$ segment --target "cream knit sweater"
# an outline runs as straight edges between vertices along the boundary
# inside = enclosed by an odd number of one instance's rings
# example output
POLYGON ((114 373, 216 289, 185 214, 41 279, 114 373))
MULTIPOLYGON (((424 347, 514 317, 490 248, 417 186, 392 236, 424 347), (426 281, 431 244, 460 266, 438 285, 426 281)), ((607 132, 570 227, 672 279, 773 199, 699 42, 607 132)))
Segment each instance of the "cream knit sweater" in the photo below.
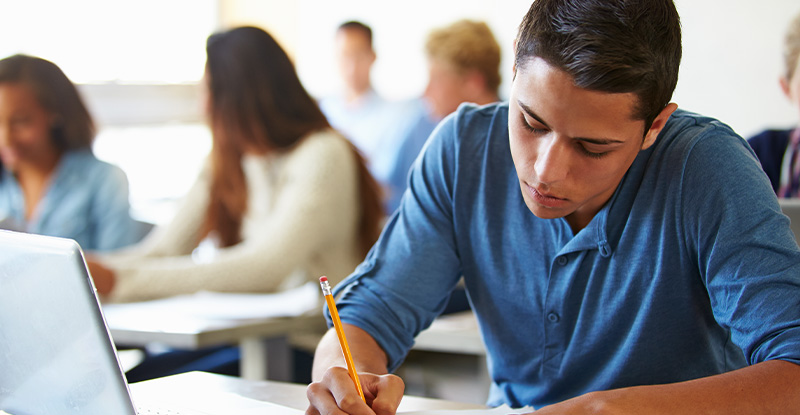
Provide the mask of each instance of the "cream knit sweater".
POLYGON ((101 261, 116 272, 116 285, 107 300, 113 302, 139 301, 200 291, 268 293, 292 288, 325 275, 335 283, 349 274, 361 260, 358 247, 357 226, 360 215, 356 160, 345 140, 333 131, 327 130, 307 136, 288 152, 264 156, 245 156, 242 162, 248 190, 248 206, 241 228, 243 242, 231 247, 215 250, 212 259, 193 258, 192 253, 195 249, 209 199, 210 175, 206 167, 186 196, 171 223, 153 230, 143 242, 129 249, 101 257, 101 261))

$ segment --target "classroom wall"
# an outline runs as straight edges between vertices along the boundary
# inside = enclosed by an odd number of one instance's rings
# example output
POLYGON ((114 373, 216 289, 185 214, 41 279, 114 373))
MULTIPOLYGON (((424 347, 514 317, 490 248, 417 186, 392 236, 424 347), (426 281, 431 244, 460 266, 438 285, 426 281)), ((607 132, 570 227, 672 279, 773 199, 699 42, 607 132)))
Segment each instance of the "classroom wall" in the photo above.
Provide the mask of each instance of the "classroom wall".
MULTIPOLYGON (((530 0, 408 0, 401 2, 362 0, 215 0, 173 1, 144 0, 134 3, 117 0, 84 0, 69 2, 54 0, 0 0, 3 12, 0 16, 0 55, 15 53, 20 43, 44 52, 78 82, 93 81, 100 71, 113 73, 112 84, 162 77, 155 84, 197 82, 202 72, 203 46, 210 29, 250 23, 269 29, 295 60, 299 74, 311 93, 320 97, 335 92, 339 86, 332 54, 333 33, 340 22, 357 18, 373 26, 378 57, 373 76, 377 91, 392 99, 404 99, 420 95, 427 81, 423 47, 427 31, 460 18, 483 19, 490 25, 503 49, 501 96, 507 96, 511 74, 512 44, 519 21, 530 5, 530 0), (136 34, 125 37, 114 31, 136 34), (182 79, 188 71, 194 79, 182 79), (140 65, 150 59, 151 65, 140 65)), ((776 81, 782 70, 781 43, 789 19, 800 12, 798 0, 675 0, 683 22, 684 56, 675 101, 682 107, 723 119, 746 137, 768 126, 787 127, 796 123, 800 115, 783 96, 776 81)), ((136 123, 141 112, 141 121, 152 124, 164 118, 152 113, 153 105, 138 104, 139 96, 160 104, 188 107, 186 98, 195 94, 186 88, 174 88, 163 93, 154 89, 142 92, 124 88, 135 93, 134 103, 119 110, 104 100, 112 91, 90 87, 89 98, 101 124, 136 123)), ((195 122, 199 117, 197 107, 164 112, 180 121, 195 122)))
MULTIPOLYGON (((240 23, 259 24, 274 32, 294 58, 302 79, 311 93, 320 96, 335 92, 340 82, 333 71, 332 36, 338 24, 349 19, 360 19, 373 27, 378 59, 374 69, 373 80, 377 90, 392 99, 404 99, 420 94, 426 82, 425 62, 422 50, 426 33, 431 29, 459 18, 483 19, 490 25, 503 49, 503 75, 502 96, 507 96, 511 74, 512 43, 519 22, 530 5, 530 0, 502 0, 491 2, 483 0, 407 0, 403 2, 379 2, 364 0, 339 0, 335 1, 301 0, 294 1, 220 0, 224 26, 240 23)), ((782 70, 781 51, 782 37, 790 18, 800 12, 800 3, 796 0, 675 0, 682 18, 684 55, 679 82, 674 99, 681 107, 720 118, 746 137, 768 126, 789 127, 800 117, 783 96, 777 80, 782 70)))
POLYGON ((796 0, 764 0, 760 1, 744 0, 675 0, 682 19, 684 55, 675 100, 680 106, 724 120, 742 135, 749 136, 768 126, 788 128, 795 124, 800 116, 797 109, 791 106, 780 90, 778 79, 783 70, 782 53, 783 35, 792 17, 800 13, 800 3, 796 0))

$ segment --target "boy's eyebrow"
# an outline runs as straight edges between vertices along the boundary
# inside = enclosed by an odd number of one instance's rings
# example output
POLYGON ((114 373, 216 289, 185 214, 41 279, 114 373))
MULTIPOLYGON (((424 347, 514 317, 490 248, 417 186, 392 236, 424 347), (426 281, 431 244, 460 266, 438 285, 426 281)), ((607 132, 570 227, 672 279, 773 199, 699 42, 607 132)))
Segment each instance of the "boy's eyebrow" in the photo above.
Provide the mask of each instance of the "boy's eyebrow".
MULTIPOLYGON (((598 145, 619 144, 625 143, 624 141, 615 139, 605 138, 572 137, 572 139, 589 143, 598 145)), ((522 110, 529 116, 550 130, 550 126, 530 108, 519 100, 517 100, 517 103, 522 110)))
POLYGON ((549 129, 550 128, 548 124, 543 120, 531 109, 526 105, 519 100, 517 100, 517 103, 524 112, 528 114, 531 118, 533 118, 538 122, 549 129))

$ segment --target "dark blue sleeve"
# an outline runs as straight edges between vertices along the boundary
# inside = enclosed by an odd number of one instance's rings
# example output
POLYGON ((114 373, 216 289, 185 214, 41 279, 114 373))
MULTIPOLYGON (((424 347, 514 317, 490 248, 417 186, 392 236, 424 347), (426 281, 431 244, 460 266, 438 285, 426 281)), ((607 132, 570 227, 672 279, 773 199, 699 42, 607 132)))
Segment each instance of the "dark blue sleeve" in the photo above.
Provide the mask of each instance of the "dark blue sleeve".
POLYGON ((782 214, 777 200, 747 145, 729 129, 715 127, 694 145, 686 162, 682 188, 682 213, 687 247, 697 262, 701 276, 707 288, 714 317, 720 325, 730 331, 731 339, 742 351, 750 364, 776 359, 800 362, 800 252, 789 226, 788 218, 782 214))
POLYGON ((92 250, 103 251, 109 251, 123 248, 139 241, 142 235, 137 223, 132 218, 130 214, 129 187, 126 174, 118 167, 106 164, 99 164, 97 170, 100 174, 95 174, 98 180, 92 208, 95 233, 94 238, 96 245, 92 250))

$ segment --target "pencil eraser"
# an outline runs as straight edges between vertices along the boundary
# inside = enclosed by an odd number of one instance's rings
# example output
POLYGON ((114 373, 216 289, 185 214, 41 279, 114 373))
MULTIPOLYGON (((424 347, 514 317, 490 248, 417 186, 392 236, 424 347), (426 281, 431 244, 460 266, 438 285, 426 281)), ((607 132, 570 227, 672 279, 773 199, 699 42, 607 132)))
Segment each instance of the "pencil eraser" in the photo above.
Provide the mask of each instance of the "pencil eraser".
POLYGON ((320 282, 327 282, 328 280, 326 276, 323 276, 319 278, 320 282))

